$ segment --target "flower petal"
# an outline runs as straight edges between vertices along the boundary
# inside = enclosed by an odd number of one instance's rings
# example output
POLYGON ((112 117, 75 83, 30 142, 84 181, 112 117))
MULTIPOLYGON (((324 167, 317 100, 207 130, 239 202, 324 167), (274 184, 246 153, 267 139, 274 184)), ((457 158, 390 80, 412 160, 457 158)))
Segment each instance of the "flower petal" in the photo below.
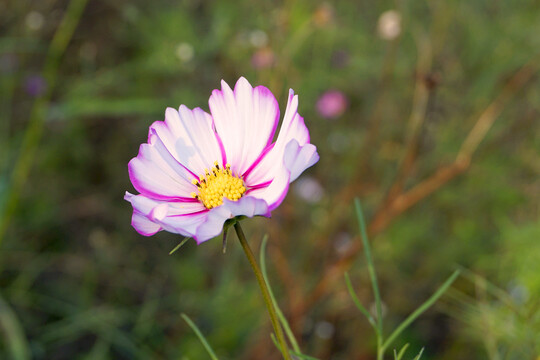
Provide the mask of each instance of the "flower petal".
POLYGON ((126 192, 124 199, 128 201, 132 204, 134 212, 132 219, 132 224, 137 231, 143 235, 148 236, 152 235, 161 230, 165 230, 170 232, 193 237, 198 226, 203 223, 208 215, 208 211, 200 202, 179 202, 154 200, 143 195, 134 195, 126 192))
POLYGON ((151 221, 144 215, 136 211, 134 211, 132 216, 132 220, 131 224, 139 234, 146 236, 151 236, 162 230, 161 226, 151 221))
POLYGON ((264 200, 255 198, 250 196, 245 196, 237 201, 232 201, 225 198, 223 205, 210 210, 206 219, 198 228, 194 238, 198 244, 217 236, 222 232, 225 221, 241 215, 251 217, 259 215, 263 216, 270 217, 270 212, 267 204, 264 200))
POLYGON ((316 163, 319 159, 315 146, 311 144, 307 144, 300 146, 297 141, 293 139, 287 145, 285 149, 282 165, 276 174, 274 172, 274 178, 270 184, 247 192, 251 196, 265 200, 269 207, 269 210, 272 211, 280 205, 287 193, 289 184, 297 178, 306 168, 311 166, 316 163))
POLYGON ((268 205, 269 211, 272 211, 279 206, 285 197, 288 191, 289 185, 290 172, 286 168, 282 166, 280 169, 279 173, 275 174, 273 181, 267 185, 252 190, 248 190, 247 194, 255 198, 264 200, 268 205))
POLYGON ((309 132, 302 117, 297 113, 298 103, 298 98, 291 89, 289 93, 289 100, 280 131, 277 140, 271 149, 265 152, 264 156, 260 158, 245 176, 246 183, 250 186, 254 186, 271 181, 278 175, 284 165, 284 158, 287 146, 293 139, 299 148, 289 153, 289 157, 295 155, 299 159, 291 158, 288 159, 289 170, 292 171, 289 183, 294 180, 307 168, 311 166, 318 161, 318 155, 315 146, 309 144, 309 132), (309 145, 306 150, 301 150, 305 145, 309 145))
POLYGON ((299 146, 298 142, 294 139, 287 144, 284 155, 284 164, 288 171, 290 171, 290 177, 289 182, 295 181, 303 171, 312 166, 319 160, 319 156, 314 145, 308 143, 303 146, 299 146))
POLYGON ((190 193, 197 189, 189 180, 192 176, 176 162, 166 150, 155 145, 155 141, 151 144, 141 144, 138 156, 132 159, 128 164, 128 168, 130 179, 133 185, 140 193, 159 200, 169 200, 185 198, 191 198, 190 193), (168 162, 166 158, 171 158, 168 162), (169 165, 171 162, 173 166, 169 165))
POLYGON ((191 110, 182 104, 178 111, 172 108, 167 108, 165 115, 165 121, 157 121, 150 127, 161 140, 171 155, 180 163, 193 173, 199 176, 204 174, 206 169, 212 167, 215 161, 222 162, 224 161, 218 138, 213 128, 213 122, 211 116, 199 108, 191 110))
POLYGON ((226 161, 231 164, 233 172, 243 174, 258 158, 266 147, 272 142, 279 120, 279 106, 274 96, 266 87, 260 86, 253 88, 245 78, 241 77, 237 82, 233 91, 226 82, 222 81, 222 90, 214 90, 209 100, 210 108, 217 132, 223 144, 226 155, 226 161))

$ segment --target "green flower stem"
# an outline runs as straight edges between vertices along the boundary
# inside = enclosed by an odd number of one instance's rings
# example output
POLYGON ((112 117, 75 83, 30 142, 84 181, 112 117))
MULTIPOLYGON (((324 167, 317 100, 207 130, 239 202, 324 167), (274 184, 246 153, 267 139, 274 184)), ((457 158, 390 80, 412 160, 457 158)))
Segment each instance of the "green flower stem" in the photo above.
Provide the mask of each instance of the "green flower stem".
POLYGON ((287 360, 291 360, 289 353, 287 344, 286 344, 283 332, 278 320, 277 314, 273 305, 268 288, 261 271, 249 246, 239 222, 236 222, 234 226, 239 240, 256 277, 260 287, 271 321, 278 342, 280 346, 283 357, 287 360))

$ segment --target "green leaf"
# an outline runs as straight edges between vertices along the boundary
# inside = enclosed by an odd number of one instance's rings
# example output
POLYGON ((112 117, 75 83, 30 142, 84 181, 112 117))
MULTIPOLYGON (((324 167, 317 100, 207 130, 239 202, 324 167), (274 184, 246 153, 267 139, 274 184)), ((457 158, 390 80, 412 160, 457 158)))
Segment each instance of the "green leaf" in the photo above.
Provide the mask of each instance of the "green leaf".
POLYGON ((28 343, 22 327, 15 313, 4 299, 0 295, 0 326, 3 328, 7 343, 12 359, 17 360, 23 360, 30 359, 30 352, 28 343))
POLYGON ((175 252, 181 247, 190 239, 192 238, 190 237, 185 237, 177 246, 170 251, 169 255, 171 255, 175 252))
POLYGON ((418 355, 413 359, 415 360, 419 360, 421 357, 423 353, 424 349, 425 348, 422 348, 418 355))
POLYGON ((193 322, 186 314, 182 313, 181 316, 191 328, 195 333, 199 339, 210 356, 211 360, 218 360, 218 359, 211 347, 197 326, 193 322))
POLYGON ((394 331, 387 339, 382 346, 383 349, 386 349, 406 328, 424 312, 436 302, 447 290, 452 284, 459 275, 461 271, 456 270, 436 292, 416 310, 403 321, 394 331))
POLYGON ((377 278, 369 244, 364 218, 360 202, 358 198, 355 198, 354 203, 362 241, 364 248, 365 255, 367 262, 368 270, 374 294, 376 308, 377 318, 377 335, 380 340, 383 334, 382 313, 382 304, 377 278))
POLYGON ((396 353, 396 351, 394 348, 394 359, 397 360, 401 360, 406 351, 409 346, 409 343, 407 343, 400 349, 399 353, 396 353))
POLYGON ((370 324, 374 327, 375 331, 378 331, 377 326, 375 320, 371 314, 369 312, 362 304, 356 294, 353 287, 349 277, 348 273, 345 273, 345 279, 348 291, 353 301, 357 307, 368 320, 370 324))
POLYGON ((283 351, 281 347, 274 334, 275 333, 270 333, 270 336, 272 341, 278 350, 282 353, 283 353, 283 351))

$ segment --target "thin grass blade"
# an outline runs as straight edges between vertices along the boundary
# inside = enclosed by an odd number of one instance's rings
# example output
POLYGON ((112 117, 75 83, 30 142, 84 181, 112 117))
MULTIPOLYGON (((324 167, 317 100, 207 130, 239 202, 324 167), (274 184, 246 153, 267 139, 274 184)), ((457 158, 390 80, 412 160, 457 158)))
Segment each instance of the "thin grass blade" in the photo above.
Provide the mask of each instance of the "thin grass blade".
POLYGON ((30 349, 23 329, 15 313, 4 299, 0 295, 0 325, 3 329, 6 337, 6 343, 12 358, 15 360, 23 360, 30 359, 30 349))
POLYGON ((434 304, 446 291, 452 284, 459 275, 461 271, 456 270, 435 293, 416 310, 403 321, 394 331, 387 339, 383 344, 383 349, 386 349, 404 330, 424 312, 434 304))
POLYGON ((364 218, 360 202, 358 198, 355 198, 354 203, 362 241, 364 248, 365 255, 367 262, 370 278, 373 289, 376 307, 377 318, 376 320, 377 322, 378 334, 383 335, 382 311, 382 304, 377 278, 369 244, 364 218))
POLYGON ((396 353, 396 351, 394 348, 394 359, 397 360, 401 360, 404 355, 406 351, 409 346, 409 343, 407 343, 400 349, 399 353, 396 353))
POLYGON ((260 265, 264 280, 267 284, 271 300, 284 331, 294 351, 301 354, 301 351, 297 341, 291 329, 289 324, 278 305, 274 295, 270 284, 268 279, 266 265, 266 246, 268 237, 266 234, 263 238, 260 250, 260 265))
POLYGON ((424 351, 424 348, 422 348, 419 353, 414 359, 415 360, 419 360, 421 357, 424 351))
POLYGON ((203 345, 212 360, 218 360, 218 359, 213 350, 199 329, 195 324, 186 314, 182 313, 181 316, 191 328, 195 333, 203 345))
POLYGON ((345 273, 345 279, 347 288, 350 295, 357 308, 359 309, 376 331, 378 331, 378 329, 375 320, 371 314, 369 312, 362 304, 359 299, 353 287, 348 273, 345 273))
POLYGON ((272 341, 278 350, 279 351, 282 353, 283 353, 283 351, 274 333, 270 333, 270 336, 272 341))
POLYGON ((311 356, 295 352, 292 352, 290 353, 298 359, 309 360, 318 360, 320 359, 311 356))
POLYGON ((188 237, 185 237, 177 246, 170 251, 169 255, 171 255, 175 252, 181 247, 190 239, 192 238, 188 237))

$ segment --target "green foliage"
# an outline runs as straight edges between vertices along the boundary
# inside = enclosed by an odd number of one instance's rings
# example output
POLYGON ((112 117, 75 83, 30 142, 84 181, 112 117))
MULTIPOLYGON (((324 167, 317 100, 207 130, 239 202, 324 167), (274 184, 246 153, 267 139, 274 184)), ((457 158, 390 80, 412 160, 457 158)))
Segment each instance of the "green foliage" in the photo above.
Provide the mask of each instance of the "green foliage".
MULTIPOLYGON (((406 328, 410 326, 416 319, 436 302, 449 288, 459 275, 459 270, 457 270, 438 288, 434 294, 413 312, 400 324, 395 329, 388 337, 385 336, 383 328, 382 307, 382 300, 380 296, 378 283, 373 260, 371 256, 371 249, 367 235, 366 227, 361 205, 359 200, 355 198, 355 209, 365 255, 371 282, 374 294, 376 311, 376 318, 374 319, 367 309, 363 306, 353 288, 349 277, 346 272, 345 277, 347 285, 347 289, 354 302, 357 307, 367 319, 374 329, 377 340, 377 359, 384 360, 384 353, 390 347, 406 328)), ((408 346, 408 343, 400 350, 399 354, 394 351, 394 357, 400 360, 408 346)), ((422 349, 418 356, 414 359, 419 359, 424 350, 422 349)))
POLYGON ((199 329, 193 322, 186 314, 181 314, 181 316, 195 333, 203 345, 208 354, 212 360, 216 360, 218 359, 210 345, 208 343, 206 339, 199 329))
POLYGON ((539 294, 538 279, 538 274, 540 270, 538 259, 540 228, 540 223, 536 222, 519 226, 503 220, 501 233, 504 238, 512 239, 508 243, 508 248, 503 251, 499 260, 499 269, 498 280, 506 286, 501 288, 481 275, 470 271, 465 272, 468 279, 475 287, 474 295, 469 295, 463 292, 454 293, 455 305, 449 309, 450 313, 471 326, 468 333, 483 344, 490 359, 511 359, 534 358, 540 351, 540 307, 535 294, 539 294))
MULTIPOLYGON (((416 85, 429 85, 426 107, 415 148, 415 160, 402 184, 408 191, 454 159, 470 129, 516 71, 528 62, 538 68, 540 5, 534 0, 390 2, 318 1, 142 1, 88 2, 77 20, 83 1, 0 1, 0 223, 6 224, 0 251, 0 358, 65 359, 204 359, 209 355, 178 314, 188 313, 222 359, 254 358, 261 350, 270 357, 278 355, 267 335, 269 328, 261 297, 237 245, 231 241, 224 256, 220 238, 198 246, 189 241, 168 257, 181 238, 163 232, 150 239, 142 238, 130 226, 131 208, 122 198, 125 190, 132 190, 126 165, 146 138, 149 124, 162 118, 167 106, 207 107, 208 96, 222 78, 231 83, 243 74, 253 84, 268 86, 277 97, 283 114, 289 87, 299 94, 299 108, 322 160, 304 175, 318 182, 323 190, 320 200, 302 198, 298 180, 271 219, 255 219, 245 224, 251 240, 270 234, 267 281, 272 283, 290 346, 319 358, 375 357, 371 327, 383 318, 386 329, 396 329, 457 264, 471 271, 449 291, 453 302, 431 308, 398 335, 412 349, 426 348, 421 359, 498 358, 517 359, 537 357, 540 351, 538 296, 540 290, 538 206, 538 125, 540 94, 537 73, 525 85, 514 89, 473 156, 469 168, 393 219, 373 236, 372 258, 376 259, 378 287, 385 300, 378 308, 370 303, 372 277, 362 256, 343 259, 357 242, 356 220, 349 210, 353 195, 362 197, 369 229, 395 180, 407 147, 416 85), (349 104, 343 115, 333 120, 323 118, 315 106, 321 94, 331 88, 344 92, 349 104), (314 302, 310 299, 320 282, 342 259, 355 283, 352 303, 342 282, 332 280, 314 302), (378 36, 377 23, 382 12, 394 8, 402 15, 401 34, 389 42, 378 36), (26 80, 39 74, 52 79, 47 92, 37 99, 28 92, 26 80), (255 54, 271 54, 271 61, 263 66, 255 65, 255 54), (320 323, 330 323, 335 331, 320 335, 320 323), (354 302, 370 320, 361 321, 354 302), (427 68, 418 64, 427 57, 427 68)), ((403 346, 394 356, 408 357, 403 346)))

